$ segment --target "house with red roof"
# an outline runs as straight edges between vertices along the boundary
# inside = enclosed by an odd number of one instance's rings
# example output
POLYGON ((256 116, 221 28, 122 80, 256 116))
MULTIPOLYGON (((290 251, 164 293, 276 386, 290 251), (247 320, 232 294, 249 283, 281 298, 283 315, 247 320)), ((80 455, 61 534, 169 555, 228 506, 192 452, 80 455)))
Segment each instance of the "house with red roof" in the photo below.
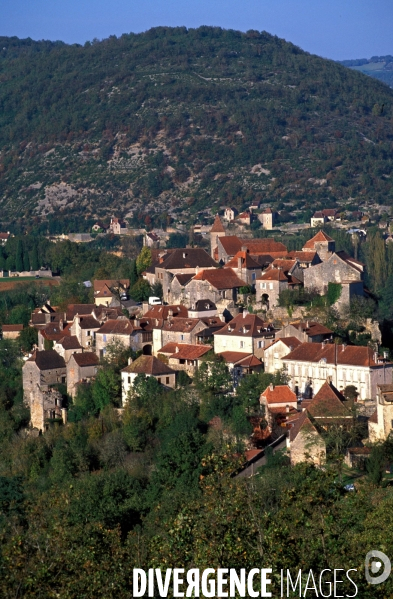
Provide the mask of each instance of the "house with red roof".
POLYGON ((236 301, 240 288, 246 286, 247 282, 240 278, 232 268, 217 268, 215 269, 204 269, 199 271, 183 288, 182 302, 188 306, 189 308, 199 300, 209 300, 215 304, 223 300, 236 301))
POLYGON ((290 378, 290 385, 296 394, 301 394, 306 397, 313 397, 328 379, 341 392, 348 386, 354 386, 357 390, 360 400, 375 399, 377 392, 377 386, 381 384, 392 384, 393 364, 382 357, 370 347, 330 343, 302 343, 280 359, 290 378))
POLYGON ((265 348, 269 346, 274 340, 275 336, 275 329, 271 324, 264 321, 257 315, 248 313, 248 311, 244 311, 223 327, 214 333, 214 349, 215 353, 232 352, 241 352, 254 355, 259 358, 263 358, 265 348))
POLYGON ((256 281, 256 302, 270 310, 278 305, 280 295, 284 290, 297 288, 302 286, 302 282, 294 273, 298 266, 297 260, 275 260, 268 268, 256 281))
POLYGON ((374 443, 377 442, 384 441, 392 434, 393 428, 393 384, 379 384, 377 387, 377 392, 376 409, 369 419, 368 424, 369 440, 374 443))
POLYGON ((322 261, 326 260, 335 250, 335 243, 334 239, 329 236, 321 229, 316 235, 306 242, 302 249, 304 251, 312 251, 317 252, 322 261))
POLYGON ((170 342, 159 349, 157 353, 160 358, 163 356, 168 360, 168 365, 175 370, 178 371, 182 370, 187 372, 190 376, 194 375, 200 364, 201 359, 209 353, 212 349, 210 345, 193 344, 170 342))
POLYGON ((262 266, 252 258, 249 252, 246 248, 244 248, 236 253, 234 257, 225 264, 223 268, 232 268, 239 278, 245 281, 247 285, 248 285, 254 289, 256 280, 262 273, 262 266))
POLYGON ((276 385, 270 384, 260 396, 260 404, 264 412, 267 423, 270 430, 270 434, 276 436, 284 432, 282 429, 286 427, 288 419, 298 414, 298 401, 294 392, 286 385, 276 385))

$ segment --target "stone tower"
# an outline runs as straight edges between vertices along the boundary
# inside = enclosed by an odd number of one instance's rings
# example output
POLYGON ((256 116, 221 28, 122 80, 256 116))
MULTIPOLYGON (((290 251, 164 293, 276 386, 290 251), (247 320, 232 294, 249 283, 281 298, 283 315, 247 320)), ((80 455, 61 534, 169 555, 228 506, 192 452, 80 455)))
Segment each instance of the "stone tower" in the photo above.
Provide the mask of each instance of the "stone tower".
POLYGON ((216 256, 217 241, 219 237, 222 237, 226 235, 226 233, 221 220, 218 214, 217 214, 214 221, 213 225, 210 231, 211 258, 217 260, 218 256, 216 256))

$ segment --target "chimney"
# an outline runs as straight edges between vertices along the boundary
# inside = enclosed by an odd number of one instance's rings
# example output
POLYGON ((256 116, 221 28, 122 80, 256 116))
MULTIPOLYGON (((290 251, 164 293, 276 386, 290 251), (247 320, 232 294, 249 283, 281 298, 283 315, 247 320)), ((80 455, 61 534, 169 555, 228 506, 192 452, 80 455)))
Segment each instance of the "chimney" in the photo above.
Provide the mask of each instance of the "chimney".
POLYGON ((377 363, 378 361, 378 352, 374 352, 373 359, 374 357, 374 362, 377 363))
POLYGON ((128 359, 128 365, 130 365, 133 361, 133 360, 130 356, 128 359))
POLYGON ((198 273, 199 275, 199 273, 201 270, 202 269, 198 266, 196 266, 195 271, 196 276, 198 273))
POLYGON ((169 310, 168 311, 168 316, 169 318, 173 317, 173 310, 171 309, 169 310))
POLYGON ((287 403, 286 408, 286 413, 289 413, 290 409, 290 407, 287 403))
POLYGON ((269 387, 270 391, 273 391, 274 390, 274 386, 273 383, 270 383, 269 387))
POLYGON ((46 303, 48 303, 46 304, 50 306, 51 304, 51 300, 49 298, 46 303))
POLYGON ((248 313, 249 312, 245 309, 243 309, 243 318, 247 318, 246 317, 248 313))
POLYGON ((175 353, 179 353, 179 348, 177 345, 176 348, 175 353))
POLYGON ((306 329, 309 329, 309 322, 307 319, 306 324, 306 329))
POLYGON ((61 408, 61 413, 64 426, 66 423, 67 425, 68 416, 67 409, 65 408, 61 408))
POLYGON ((140 320, 137 318, 135 318, 134 321, 134 327, 139 327, 140 325, 140 320))
POLYGON ((240 255, 238 258, 238 264, 237 266, 240 271, 242 268, 242 259, 240 255))

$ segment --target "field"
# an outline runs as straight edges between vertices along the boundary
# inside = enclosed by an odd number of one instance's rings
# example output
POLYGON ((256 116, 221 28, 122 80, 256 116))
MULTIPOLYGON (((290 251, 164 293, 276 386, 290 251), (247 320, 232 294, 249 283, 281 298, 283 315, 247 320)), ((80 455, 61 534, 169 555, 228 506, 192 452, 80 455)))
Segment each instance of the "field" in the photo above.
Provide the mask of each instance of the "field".
POLYGON ((34 277, 12 277, 10 278, 4 278, 0 279, 0 293, 4 291, 8 291, 12 290, 16 288, 20 285, 25 285, 33 282, 38 285, 42 286, 43 285, 56 286, 60 284, 60 279, 56 279, 44 278, 37 279, 34 277))

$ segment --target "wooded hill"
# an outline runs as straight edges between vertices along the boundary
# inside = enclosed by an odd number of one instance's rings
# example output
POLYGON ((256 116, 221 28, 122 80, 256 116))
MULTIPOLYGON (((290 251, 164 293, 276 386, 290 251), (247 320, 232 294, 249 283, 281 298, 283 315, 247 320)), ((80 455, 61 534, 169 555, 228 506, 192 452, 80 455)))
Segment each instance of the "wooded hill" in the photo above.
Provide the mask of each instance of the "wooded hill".
POLYGON ((393 167, 393 92, 386 85, 333 62, 307 53, 292 44, 264 32, 250 31, 246 33, 209 27, 195 29, 158 27, 141 34, 127 34, 81 45, 0 37, 0 226, 21 217, 28 223, 56 212, 59 217, 102 217, 115 213, 125 217, 132 211, 138 220, 156 212, 165 224, 168 211, 185 212, 186 219, 205 207, 229 203, 240 208, 256 196, 270 202, 293 202, 300 208, 352 198, 360 204, 371 199, 385 204, 393 201, 391 178, 393 167))
POLYGON ((357 59, 338 61, 339 63, 352 69, 355 69, 363 73, 382 81, 393 88, 393 55, 386 55, 384 56, 374 56, 369 59, 357 59))

